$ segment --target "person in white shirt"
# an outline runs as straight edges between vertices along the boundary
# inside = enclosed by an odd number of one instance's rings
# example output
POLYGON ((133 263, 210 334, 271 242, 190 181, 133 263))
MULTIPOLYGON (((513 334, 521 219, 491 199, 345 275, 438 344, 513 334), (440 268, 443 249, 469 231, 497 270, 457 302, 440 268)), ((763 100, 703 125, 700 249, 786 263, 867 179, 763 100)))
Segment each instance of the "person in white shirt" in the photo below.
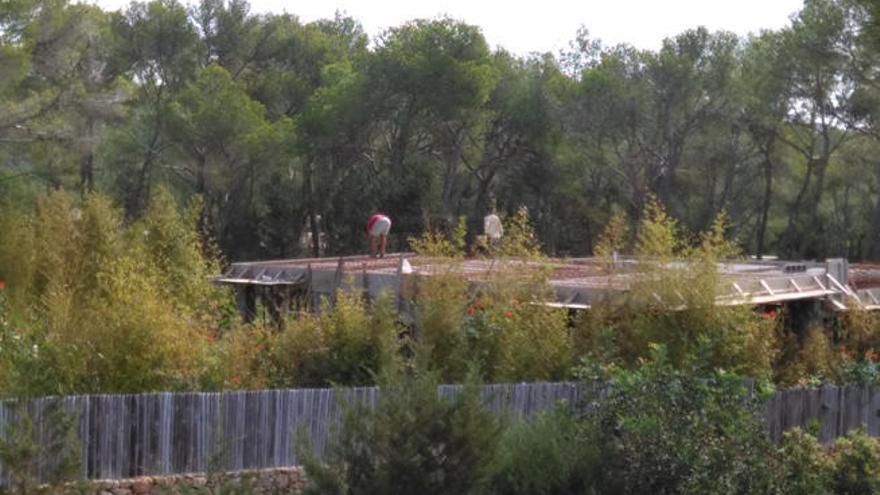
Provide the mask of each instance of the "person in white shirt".
POLYGON ((496 245, 502 237, 504 232, 502 222, 494 210, 484 217, 484 233, 490 246, 496 245))

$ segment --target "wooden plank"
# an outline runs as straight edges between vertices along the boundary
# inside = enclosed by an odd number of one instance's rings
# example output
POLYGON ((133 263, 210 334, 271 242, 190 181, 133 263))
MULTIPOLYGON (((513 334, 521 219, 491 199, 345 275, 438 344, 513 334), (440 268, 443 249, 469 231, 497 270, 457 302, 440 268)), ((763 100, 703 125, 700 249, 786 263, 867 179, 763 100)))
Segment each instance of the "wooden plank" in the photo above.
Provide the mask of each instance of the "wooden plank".
POLYGON ((859 385, 851 385, 842 388, 841 419, 841 425, 840 434, 844 435, 853 430, 860 429, 865 429, 867 426, 867 421, 869 401, 869 395, 867 387, 859 385))
POLYGON ((766 431, 770 439, 777 442, 781 437, 780 416, 778 412, 778 404, 781 393, 777 393, 772 396, 762 405, 763 421, 764 430, 766 431))
POLYGON ((795 427, 801 427, 805 424, 804 417, 806 397, 809 391, 802 389, 792 390, 785 392, 784 411, 783 432, 795 427))
POLYGON ((869 401, 867 413, 867 433, 871 436, 876 437, 880 436, 880 388, 871 386, 869 394, 869 401))
POLYGON ((819 391, 821 401, 821 405, 819 418, 822 424, 818 436, 819 440, 824 443, 828 443, 832 441, 839 435, 840 429, 840 401, 841 393, 839 388, 835 387, 822 387, 819 391))
POLYGON ((821 423, 823 407, 821 389, 810 388, 807 392, 805 398, 805 408, 804 421, 801 427, 804 431, 808 430, 812 423, 817 422, 821 423))

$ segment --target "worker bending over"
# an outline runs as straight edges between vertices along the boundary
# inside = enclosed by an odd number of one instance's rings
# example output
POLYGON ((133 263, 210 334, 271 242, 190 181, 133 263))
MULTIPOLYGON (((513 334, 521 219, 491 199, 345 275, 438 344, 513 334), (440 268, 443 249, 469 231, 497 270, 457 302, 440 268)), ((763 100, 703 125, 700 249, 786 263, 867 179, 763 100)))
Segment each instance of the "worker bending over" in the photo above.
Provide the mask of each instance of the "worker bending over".
POLYGON ((369 219, 365 227, 366 233, 369 239, 370 257, 384 257, 387 241, 387 237, 391 227, 391 221, 389 217, 381 213, 375 213, 369 219))

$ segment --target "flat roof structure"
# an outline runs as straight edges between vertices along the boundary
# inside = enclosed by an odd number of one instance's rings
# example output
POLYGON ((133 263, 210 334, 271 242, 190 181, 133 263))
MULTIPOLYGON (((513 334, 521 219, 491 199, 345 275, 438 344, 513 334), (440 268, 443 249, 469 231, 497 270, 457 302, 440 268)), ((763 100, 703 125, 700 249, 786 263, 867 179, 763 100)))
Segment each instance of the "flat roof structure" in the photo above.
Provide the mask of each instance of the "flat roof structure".
MULTIPOLYGON (((399 295, 409 279, 450 272, 457 273, 476 284, 501 270, 522 271, 524 276, 531 270, 548 269, 549 283, 557 298, 548 305, 577 309, 588 309, 600 294, 626 290, 641 273, 635 260, 624 258, 616 261, 612 271, 598 258, 545 259, 539 262, 515 259, 469 258, 452 261, 415 255, 411 253, 394 253, 380 259, 363 256, 351 256, 335 258, 310 258, 233 263, 226 272, 217 278, 215 282, 240 287, 280 287, 295 288, 310 294, 314 301, 331 296, 338 290, 361 290, 373 297, 388 289, 399 295)), ((835 309, 846 310, 848 305, 857 304, 868 309, 880 309, 880 264, 850 264, 844 259, 832 259, 821 262, 738 260, 719 263, 719 271, 722 277, 722 288, 717 300, 718 304, 733 305, 741 304, 756 305, 779 304, 797 300, 816 299, 827 300, 835 309)))

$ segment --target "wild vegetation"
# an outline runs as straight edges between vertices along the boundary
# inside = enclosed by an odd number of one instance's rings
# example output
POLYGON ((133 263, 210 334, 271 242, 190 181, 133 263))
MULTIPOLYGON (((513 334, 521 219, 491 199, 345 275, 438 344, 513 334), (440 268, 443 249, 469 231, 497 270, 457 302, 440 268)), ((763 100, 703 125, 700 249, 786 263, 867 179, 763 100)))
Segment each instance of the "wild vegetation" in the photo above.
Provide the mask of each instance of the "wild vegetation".
POLYGON ((189 8, 170 0, 133 4, 118 12, 59 1, 18 0, 0 5, 0 60, 7 69, 0 83, 0 268, 4 347, 0 355, 0 390, 12 395, 365 384, 385 370, 412 366, 438 373, 442 381, 460 381, 474 366, 482 380, 555 380, 575 376, 602 377, 615 368, 631 368, 660 344, 677 368, 721 369, 785 385, 876 380, 879 343, 874 316, 855 312, 836 325, 795 335, 786 331, 787 314, 713 305, 718 279, 715 260, 741 254, 873 256, 877 197, 874 174, 863 172, 875 150, 877 20, 874 4, 843 0, 808 0, 787 28, 742 39, 697 28, 667 40, 658 52, 603 46, 582 31, 565 53, 521 58, 488 48, 479 28, 448 18, 414 21, 388 30, 371 45, 356 20, 342 16, 303 25, 294 15, 253 15, 242 0, 206 0, 189 8), (403 329, 387 301, 340 295, 319 314, 295 314, 278 326, 240 323, 228 294, 208 282, 227 259, 292 255, 318 249, 324 232, 333 253, 363 249, 363 211, 379 207, 393 216, 396 246, 452 259, 468 253, 482 214, 497 205, 507 227, 503 240, 480 253, 504 260, 498 275, 476 294, 452 274, 423 282, 413 322, 403 329), (546 271, 523 269, 509 258, 568 253, 596 253, 611 269, 616 252, 633 253, 645 274, 626 298, 613 299, 578 317, 533 303, 546 297, 546 271))
POLYGON ((747 394, 741 378, 721 372, 705 375, 674 369, 662 345, 633 370, 616 370, 602 399, 572 409, 563 405, 528 422, 508 423, 488 413, 471 391, 452 399, 438 396, 432 375, 401 375, 385 385, 390 397, 375 410, 348 410, 339 442, 325 463, 310 459, 305 465, 310 481, 306 494, 394 493, 403 487, 410 492, 514 495, 521 494, 567 495, 656 493, 661 494, 786 494, 879 493, 880 477, 875 466, 880 458, 880 441, 856 430, 825 448, 812 435, 798 429, 788 431, 780 445, 768 441, 756 412, 760 409, 761 397, 747 394))
MULTIPOLYGON (((553 262, 537 256, 508 258, 501 252, 530 253, 536 238, 525 212, 511 219, 509 233, 498 249, 495 274, 476 287, 450 269, 420 280, 412 302, 414 320, 404 326, 398 317, 393 294, 387 293, 369 302, 360 293, 339 293, 316 312, 306 308, 288 314, 279 322, 266 318, 244 324, 234 306, 230 292, 210 282, 219 265, 215 248, 200 235, 201 201, 181 209, 167 190, 156 190, 141 220, 129 224, 108 197, 93 192, 81 201, 62 191, 43 195, 34 209, 6 208, 1 222, 13 235, 0 238, 3 285, 0 294, 0 393, 10 396, 137 392, 163 390, 208 390, 372 384, 380 374, 408 368, 435 373, 443 383, 461 382, 469 373, 486 382, 581 379, 605 379, 617 369, 632 369, 661 345, 674 368, 704 375, 718 370, 781 385, 879 382, 880 345, 876 315, 854 311, 829 328, 814 327, 802 334, 792 333, 782 308, 762 313, 748 306, 716 306, 719 284, 716 260, 736 253, 723 214, 706 233, 688 240, 658 201, 651 199, 644 213, 632 245, 641 275, 627 292, 599 300, 592 310, 574 314, 540 304, 553 297, 546 282, 553 262)), ((424 252, 460 258, 466 233, 462 227, 456 238, 429 232, 413 244, 424 252)), ((603 238, 612 238, 622 225, 612 219, 603 238)), ((621 241, 616 248, 628 253, 629 244, 621 241)))
MULTIPOLYGON (((205 0, 189 7, 172 0, 137 2, 115 13, 63 0, 14 0, 0 4, 0 389, 3 398, 68 394, 385 384, 390 398, 373 412, 353 411, 330 463, 310 465, 314 493, 367 493, 405 489, 435 493, 877 493, 878 441, 856 432, 827 449, 805 432, 789 432, 781 446, 768 443, 753 413, 761 397, 743 394, 742 377, 756 378, 759 392, 775 386, 815 386, 826 382, 880 384, 880 322, 871 313, 852 311, 832 325, 792 334, 785 311, 716 305, 719 259, 742 255, 880 257, 880 169, 874 164, 878 149, 880 14, 874 1, 806 0, 787 28, 743 38, 697 28, 668 39, 657 52, 604 46, 581 31, 565 52, 522 57, 489 48, 478 27, 448 18, 417 20, 391 28, 371 43, 355 19, 342 16, 306 24, 291 14, 253 15, 244 0, 205 0), (389 295, 368 302, 358 294, 339 293, 316 312, 300 311, 279 322, 241 322, 228 292, 210 283, 225 261, 320 252, 323 232, 331 254, 363 250, 364 211, 381 208, 394 218, 392 246, 450 259, 464 257, 492 204, 505 220, 505 239, 476 255, 494 256, 504 268, 475 290, 452 272, 421 281, 412 322, 400 323, 389 295), (556 410, 525 425, 510 425, 483 410, 471 389, 452 401, 439 398, 432 388, 439 382, 560 380, 565 378, 614 383, 604 400, 572 412, 556 410), (617 253, 632 253, 643 274, 625 297, 607 298, 577 316, 539 304, 547 298, 548 254, 597 254, 611 273, 617 253)), ((24 435, 0 446, 3 463, 34 458, 24 435)))
POLYGON ((383 210, 394 219, 392 249, 429 227, 451 230, 462 215, 472 236, 492 204, 507 217, 526 205, 546 253, 585 254, 598 249, 602 227, 615 215, 637 225, 652 194, 690 232, 705 231, 722 210, 745 253, 796 258, 834 256, 874 259, 880 255, 880 196, 877 185, 878 44, 875 1, 807 0, 787 27, 743 37, 696 27, 666 40, 656 52, 624 45, 606 46, 582 29, 562 53, 519 56, 489 47, 479 28, 451 18, 414 20, 369 39, 356 20, 345 16, 305 23, 292 14, 253 14, 245 0, 202 0, 187 7, 176 0, 138 1, 117 12, 62 0, 13 0, 0 7, 0 197, 3 201, 30 207, 45 190, 100 191, 112 197, 129 223, 142 217, 155 189, 163 186, 180 198, 202 195, 205 207, 199 222, 230 259, 289 257, 318 250, 324 232, 331 254, 363 249, 364 211, 383 210))

